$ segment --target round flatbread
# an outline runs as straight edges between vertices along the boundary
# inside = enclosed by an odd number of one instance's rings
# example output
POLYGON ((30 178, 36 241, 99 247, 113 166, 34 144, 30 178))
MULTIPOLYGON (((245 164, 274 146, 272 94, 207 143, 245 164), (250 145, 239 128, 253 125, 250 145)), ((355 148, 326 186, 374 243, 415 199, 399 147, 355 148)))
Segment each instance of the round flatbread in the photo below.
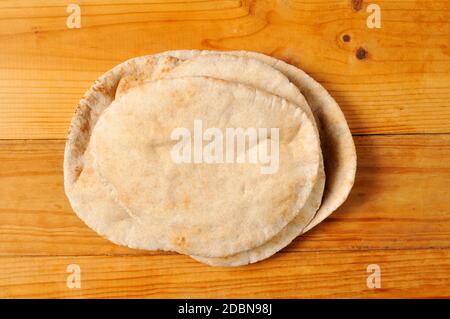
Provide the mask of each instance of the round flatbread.
MULTIPOLYGON (((302 94, 283 74, 266 64, 257 60, 244 57, 212 53, 206 55, 190 56, 178 56, 178 58, 187 59, 184 63, 180 64, 167 74, 164 78, 173 78, 189 76, 206 76, 244 84, 266 91, 284 98, 293 103, 308 115, 310 120, 315 123, 313 115, 302 94)), ((262 245, 248 251, 244 251, 234 255, 220 258, 207 258, 199 256, 192 256, 197 260, 215 266, 237 266, 256 262, 269 257, 286 246, 300 234, 314 216, 321 203, 325 181, 325 177, 322 158, 320 156, 318 179, 307 202, 294 219, 284 227, 282 231, 262 245)))
POLYGON ((211 257, 226 256, 261 245, 276 234, 293 219, 304 205, 316 181, 318 169, 320 147, 318 137, 311 122, 301 110, 284 99, 240 84, 203 77, 186 77, 145 83, 115 100, 103 114, 94 129, 91 140, 94 157, 94 166, 111 187, 115 196, 143 231, 151 234, 145 244, 147 249, 168 249, 183 253, 211 257), (174 142, 170 139, 174 131, 182 128, 195 138, 193 124, 199 120, 205 128, 214 128, 224 132, 230 129, 257 130, 268 129, 271 135, 265 139, 258 138, 258 144, 245 151, 249 153, 266 144, 272 145, 269 149, 274 152, 274 143, 279 144, 279 165, 274 172, 265 174, 258 163, 206 163, 195 159, 180 163, 173 161, 174 142), (162 248, 155 244, 155 236, 162 244, 162 248))

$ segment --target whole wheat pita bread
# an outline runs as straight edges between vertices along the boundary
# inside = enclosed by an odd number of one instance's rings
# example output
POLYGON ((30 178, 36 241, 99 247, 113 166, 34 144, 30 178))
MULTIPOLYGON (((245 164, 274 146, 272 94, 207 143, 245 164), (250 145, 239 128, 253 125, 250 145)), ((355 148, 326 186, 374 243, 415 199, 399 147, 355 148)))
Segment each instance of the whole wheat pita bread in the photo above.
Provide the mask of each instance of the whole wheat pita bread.
MULTIPOLYGON (((207 76, 244 84, 257 88, 284 98, 301 108, 313 123, 315 123, 313 115, 302 94, 283 74, 266 64, 254 59, 223 54, 209 54, 193 57, 180 64, 167 74, 164 78, 174 78, 188 76, 207 76)), ((319 173, 317 181, 307 202, 294 219, 284 227, 282 231, 259 247, 230 256, 219 258, 207 258, 193 255, 193 258, 210 265, 235 266, 256 262, 269 257, 286 246, 301 233, 314 216, 321 203, 325 181, 322 158, 320 158, 319 173)), ((126 85, 127 89, 134 85, 126 85)))
POLYGON ((94 129, 91 142, 94 149, 94 162, 100 176, 109 182, 120 202, 131 211, 134 222, 174 250, 182 253, 213 257, 226 256, 261 245, 276 234, 294 218, 309 196, 317 177, 320 147, 318 137, 311 122, 303 112, 286 100, 243 85, 202 77, 187 77, 145 83, 115 100, 103 114, 94 129), (280 128, 280 167, 275 174, 262 175, 258 164, 177 164, 170 160, 171 149, 174 143, 169 138, 174 129, 182 127, 191 128, 194 121, 200 119, 206 126, 222 129, 231 128, 280 128))
MULTIPOLYGON (((357 164, 355 147, 351 133, 342 111, 337 103, 321 85, 300 69, 283 61, 257 52, 241 51, 227 51, 222 53, 249 57, 262 61, 283 73, 291 82, 297 86, 306 99, 313 112, 320 131, 326 178, 325 189, 320 208, 311 222, 304 230, 305 232, 313 228, 330 215, 346 200, 354 183, 357 164)), ((164 52, 159 55, 168 55, 182 59, 188 59, 201 54, 217 53, 221 51, 178 50, 164 52)))

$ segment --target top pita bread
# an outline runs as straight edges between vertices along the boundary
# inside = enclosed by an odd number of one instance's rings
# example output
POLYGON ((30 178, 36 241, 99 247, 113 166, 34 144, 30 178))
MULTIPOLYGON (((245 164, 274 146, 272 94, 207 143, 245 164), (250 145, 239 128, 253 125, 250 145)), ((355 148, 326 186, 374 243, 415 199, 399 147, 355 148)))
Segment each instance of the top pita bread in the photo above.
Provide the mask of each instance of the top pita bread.
MULTIPOLYGON (((210 54, 193 57, 168 72, 165 78, 173 78, 189 76, 207 76, 245 84, 285 98, 300 107, 314 124, 314 118, 311 111, 304 98, 299 91, 283 74, 264 63, 253 59, 223 54, 210 54)), ((275 236, 270 240, 259 247, 224 258, 214 258, 194 257, 203 262, 213 265, 240 265, 258 261, 268 257, 284 247, 300 234, 304 228, 314 215, 320 204, 323 192, 325 178, 322 159, 320 158, 318 179, 307 202, 297 216, 275 236)), ((152 74, 141 73, 137 77, 134 73, 121 78, 116 93, 116 99, 125 94, 134 87, 141 85, 146 81, 150 81, 152 74)))
MULTIPOLYGON (((283 74, 266 64, 254 59, 224 54, 211 54, 192 56, 166 74, 165 78, 175 78, 189 76, 206 76, 244 84, 263 90, 287 99, 297 105, 307 114, 311 121, 315 123, 314 117, 302 94, 283 74)), ((235 266, 256 262, 270 256, 287 245, 300 234, 313 217, 321 203, 325 180, 322 157, 320 158, 318 179, 305 205, 293 220, 289 223, 274 237, 262 245, 250 250, 222 258, 208 258, 196 256, 194 258, 210 265, 235 266)), ((116 99, 132 88, 141 85, 139 84, 147 79, 130 76, 121 79, 116 94, 116 99)))
MULTIPOLYGON (((116 241, 124 240, 148 249, 168 249, 186 253, 212 257, 225 256, 258 246, 274 235, 290 221, 304 204, 315 182, 318 166, 319 143, 312 124, 304 114, 288 102, 275 96, 237 84, 204 78, 186 78, 146 83, 131 93, 114 100, 100 118, 93 131, 91 141, 95 151, 90 153, 100 173, 112 186, 108 190, 114 189, 120 203, 136 213, 129 217, 134 225, 124 221, 126 214, 121 215, 120 223, 125 223, 134 231, 126 233, 116 231, 109 234, 116 241), (254 165, 200 165, 180 167, 167 158, 170 152, 162 149, 170 142, 170 132, 176 127, 190 127, 196 118, 202 119, 211 127, 280 127, 281 155, 282 164, 277 174, 261 175, 254 165), (246 196, 242 197, 239 180, 257 187, 246 190, 246 196), (275 191, 269 185, 278 185, 284 184, 275 191), (147 130, 148 134, 139 139, 139 134, 147 130), (150 187, 156 181, 166 184, 150 187), (189 203, 183 207, 176 206, 185 201, 189 203), (243 215, 241 210, 245 208, 248 213, 243 215), (149 146, 148 138, 153 139, 149 146), (139 241, 134 238, 140 234, 139 241)), ((82 192, 86 185, 76 183, 76 192, 82 192)), ((89 173, 96 172, 95 165, 91 165, 89 173)), ((74 205, 81 205, 76 199, 74 205)))
MULTIPOLYGON (((188 76, 207 76, 244 84, 260 89, 287 99, 305 112, 310 120, 315 124, 315 119, 302 94, 283 74, 266 64, 254 59, 224 54, 216 54, 210 53, 191 57, 168 73, 164 78, 174 78, 188 76)), ((300 234, 314 216, 321 202, 324 188, 325 178, 322 159, 320 156, 318 179, 306 203, 294 219, 289 223, 275 236, 262 245, 250 250, 241 252, 237 254, 221 258, 206 258, 197 256, 193 258, 208 264, 218 266, 237 266, 256 262, 272 255, 287 245, 300 234)))
MULTIPOLYGON (((118 201, 127 208, 137 224, 172 250, 183 253, 211 257, 226 256, 259 246, 275 235, 294 218, 309 196, 317 178, 320 145, 312 124, 304 113, 284 99, 238 84, 202 77, 185 77, 148 82, 132 90, 114 101, 101 117, 93 130, 91 143, 93 148, 94 166, 111 188, 118 201), (170 158, 174 144, 170 135, 178 128, 187 128, 193 133, 193 123, 200 120, 205 129, 210 127, 224 130, 230 128, 279 128, 279 170, 274 174, 261 174, 259 164, 247 163, 238 164, 176 163, 170 158)), ((258 143, 268 143, 264 140, 258 143)))

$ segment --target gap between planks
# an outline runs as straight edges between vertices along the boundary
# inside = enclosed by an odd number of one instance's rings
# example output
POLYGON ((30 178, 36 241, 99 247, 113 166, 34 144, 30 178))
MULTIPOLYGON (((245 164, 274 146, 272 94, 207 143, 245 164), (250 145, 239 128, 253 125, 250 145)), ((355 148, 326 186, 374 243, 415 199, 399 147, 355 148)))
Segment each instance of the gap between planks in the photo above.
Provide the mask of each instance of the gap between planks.
MULTIPOLYGON (((362 137, 369 136, 391 136, 395 137, 406 136, 446 136, 450 135, 450 132, 432 132, 428 133, 368 133, 366 134, 362 133, 352 134, 353 137, 357 137, 362 136, 362 137)), ((0 142, 3 141, 29 141, 27 140, 36 141, 65 141, 68 139, 64 138, 0 138, 0 142)))
MULTIPOLYGON (((391 248, 387 247, 383 248, 370 248, 342 249, 344 250, 329 248, 331 249, 310 249, 298 251, 281 250, 276 253, 288 254, 331 253, 338 253, 336 254, 344 253, 367 252, 392 252, 396 251, 403 252, 407 251, 411 252, 418 251, 450 251, 450 246, 446 247, 427 247, 405 248, 391 248)), ((189 256, 175 252, 163 251, 150 251, 147 253, 125 254, 121 253, 117 254, 69 254, 65 255, 63 254, 44 254, 40 255, 12 254, 0 255, 0 259, 5 258, 51 258, 92 257, 135 257, 139 258, 144 257, 150 257, 166 255, 177 256, 182 255, 190 257, 189 256)))

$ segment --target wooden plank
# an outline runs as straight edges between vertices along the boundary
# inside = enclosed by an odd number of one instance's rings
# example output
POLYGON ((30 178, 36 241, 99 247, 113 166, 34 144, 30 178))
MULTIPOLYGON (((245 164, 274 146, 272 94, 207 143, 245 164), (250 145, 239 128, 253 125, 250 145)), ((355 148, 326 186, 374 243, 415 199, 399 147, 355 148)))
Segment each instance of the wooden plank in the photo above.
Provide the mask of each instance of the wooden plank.
POLYGON ((59 1, 8 0, 0 2, 0 139, 43 138, 64 138, 74 109, 81 96, 99 75, 127 58, 172 49, 190 48, 227 50, 238 49, 260 51, 285 60, 301 67, 323 84, 338 101, 346 115, 353 133, 365 134, 380 133, 450 133, 450 50, 448 40, 450 36, 450 3, 446 1, 376 1, 382 9, 382 29, 368 29, 366 25, 366 1, 358 11, 352 8, 349 1, 336 0, 325 2, 267 1, 246 1, 231 0, 186 2, 134 1, 130 3, 118 0, 111 1, 95 0, 81 1, 82 29, 66 29, 66 4, 59 1), (368 53, 358 60, 356 53, 361 47, 368 53), (350 37, 348 42, 343 41, 343 34, 350 37))
POLYGON ((304 252, 282 253, 266 261, 248 266, 235 268, 215 268, 203 265, 181 255, 81 257, 0 257, 0 297, 43 298, 123 298, 127 297, 144 298, 226 298, 230 297, 273 298, 343 298, 362 297, 371 298, 450 297, 450 250, 406 250, 335 252, 304 252), (67 266, 76 263, 80 268, 81 289, 68 289, 66 284, 67 276, 67 266), (367 267, 372 264, 379 265, 381 272, 381 289, 371 289, 367 288, 367 267))
POLYGON ((100 254, 124 253, 130 250, 109 243, 87 227, 72 211, 64 193, 62 168, 64 141, 0 141, 0 148, 0 191, 0 254, 29 254, 36 255, 70 254, 100 254))
MULTIPOLYGON (((315 229, 298 239, 284 251, 291 252, 329 250, 394 249, 411 249, 450 248, 450 183, 450 135, 430 135, 426 136, 355 136, 359 164, 355 187, 343 207, 315 229)), ((72 211, 64 194, 62 168, 64 141, 18 141, 0 141, 0 255, 89 255, 122 254, 154 254, 146 252, 119 247, 103 239, 84 225, 72 211)))

